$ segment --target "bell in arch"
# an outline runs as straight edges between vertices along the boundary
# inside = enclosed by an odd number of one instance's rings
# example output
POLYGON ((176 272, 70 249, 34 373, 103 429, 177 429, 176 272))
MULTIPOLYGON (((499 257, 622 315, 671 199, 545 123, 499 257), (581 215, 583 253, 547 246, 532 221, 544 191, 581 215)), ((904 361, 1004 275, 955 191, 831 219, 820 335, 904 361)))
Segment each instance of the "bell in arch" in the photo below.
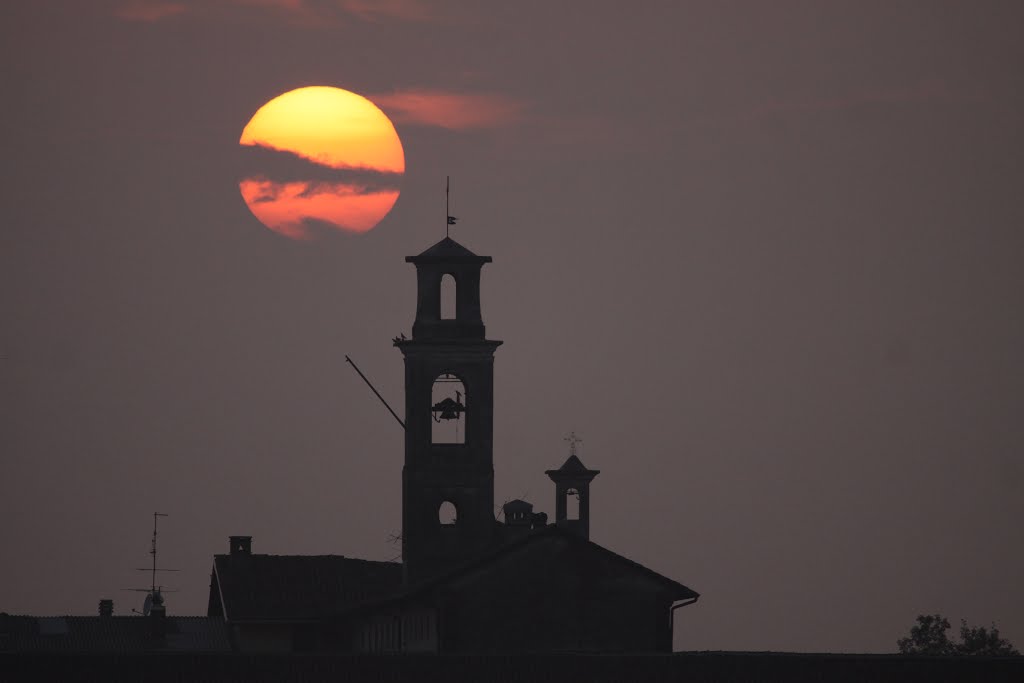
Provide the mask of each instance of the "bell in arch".
POLYGON ((435 421, 439 422, 443 420, 455 420, 460 419, 461 413, 465 412, 465 407, 461 402, 461 394, 456 391, 457 399, 452 399, 451 397, 447 397, 432 406, 432 414, 435 421))

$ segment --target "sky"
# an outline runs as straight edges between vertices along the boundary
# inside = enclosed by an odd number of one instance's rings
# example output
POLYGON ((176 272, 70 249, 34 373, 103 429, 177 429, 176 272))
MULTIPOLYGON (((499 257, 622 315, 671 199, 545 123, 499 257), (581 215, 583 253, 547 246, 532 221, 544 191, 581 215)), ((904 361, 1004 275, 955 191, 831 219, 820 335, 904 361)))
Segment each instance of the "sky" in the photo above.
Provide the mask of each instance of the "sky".
POLYGON ((394 407, 402 406, 403 366, 391 338, 412 328, 415 270, 403 260, 443 238, 445 176, 450 176, 454 239, 494 261, 483 270, 483 314, 489 337, 504 340, 495 364, 495 500, 524 498, 552 514, 555 489, 544 473, 569 455, 563 437, 575 429, 582 461, 601 472, 591 487, 591 539, 702 593, 699 602, 676 612, 676 649, 889 652, 923 612, 996 627, 1020 649, 1024 644, 1024 362, 1024 89, 1020 2, 798 2, 429 2, 418 0, 16 0, 0 5, 0 179, 0 611, 16 614, 95 614, 99 598, 113 598, 118 615, 141 605, 147 566, 153 511, 161 511, 160 564, 183 571, 167 576, 169 613, 204 615, 213 554, 227 552, 229 534, 253 535, 253 552, 393 559, 400 518, 403 432, 343 360, 349 354, 394 407), (368 97, 392 119, 404 146, 406 169, 393 211, 363 235, 324 230, 298 241, 268 230, 251 215, 237 188, 252 161, 237 140, 257 108, 281 93, 310 84, 341 87, 368 97))

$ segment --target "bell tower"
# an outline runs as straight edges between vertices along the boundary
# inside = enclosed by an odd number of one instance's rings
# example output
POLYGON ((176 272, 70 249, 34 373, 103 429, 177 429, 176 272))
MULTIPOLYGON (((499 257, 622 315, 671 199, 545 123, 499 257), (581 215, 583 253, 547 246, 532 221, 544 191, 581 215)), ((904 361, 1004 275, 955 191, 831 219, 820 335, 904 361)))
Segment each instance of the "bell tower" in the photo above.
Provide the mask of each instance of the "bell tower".
POLYGON ((570 445, 570 456, 559 469, 545 471, 555 484, 556 490, 555 523, 559 527, 583 537, 589 540, 589 519, 590 483, 601 471, 588 469, 576 454, 577 445, 583 441, 572 432, 566 440, 570 445))
POLYGON ((402 550, 405 582, 415 583, 435 575, 476 555, 493 543, 495 532, 493 477, 493 353, 502 342, 486 339, 480 304, 480 276, 483 265, 492 261, 490 256, 478 256, 448 237, 418 255, 405 257, 417 270, 417 307, 411 338, 394 341, 404 356, 406 415, 402 526, 402 550))

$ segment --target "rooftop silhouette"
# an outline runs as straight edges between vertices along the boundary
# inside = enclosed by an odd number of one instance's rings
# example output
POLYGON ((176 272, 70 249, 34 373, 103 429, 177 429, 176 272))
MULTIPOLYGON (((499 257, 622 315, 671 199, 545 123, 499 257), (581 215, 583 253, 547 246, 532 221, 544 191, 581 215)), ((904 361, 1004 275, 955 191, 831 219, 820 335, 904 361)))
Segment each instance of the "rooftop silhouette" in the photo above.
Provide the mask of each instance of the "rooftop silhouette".
POLYGON ((483 265, 491 262, 448 237, 406 260, 417 269, 416 313, 411 338, 396 336, 392 342, 403 354, 406 372, 404 428, 405 452, 402 480, 401 563, 377 562, 339 556, 282 556, 253 554, 250 537, 232 537, 230 554, 215 556, 208 614, 230 624, 237 648, 244 651, 281 650, 392 653, 597 652, 670 652, 672 647, 672 618, 676 609, 697 600, 698 592, 589 541, 590 484, 600 471, 587 468, 575 452, 580 439, 571 435, 568 458, 560 468, 546 471, 555 484, 555 522, 520 499, 503 504, 504 522, 495 519, 493 449, 494 354, 502 342, 486 338, 479 284, 483 265))

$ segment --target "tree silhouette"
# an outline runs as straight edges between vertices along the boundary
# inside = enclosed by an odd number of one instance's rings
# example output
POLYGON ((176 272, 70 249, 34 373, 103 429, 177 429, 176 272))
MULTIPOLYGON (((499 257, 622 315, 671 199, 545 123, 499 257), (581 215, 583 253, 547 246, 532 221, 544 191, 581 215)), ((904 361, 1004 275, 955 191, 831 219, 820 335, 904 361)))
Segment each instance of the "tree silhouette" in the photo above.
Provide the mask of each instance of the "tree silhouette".
POLYGON ((940 614, 918 616, 916 625, 911 628, 909 636, 898 640, 897 644, 901 654, 961 656, 975 655, 994 656, 1019 656, 1018 652, 1009 641, 1000 637, 999 631, 993 623, 990 629, 985 627, 968 627, 966 620, 961 620, 960 643, 951 642, 946 633, 950 627, 949 621, 940 614))
POLYGON ((938 614, 933 615, 918 615, 917 624, 911 628, 909 637, 899 639, 897 643, 900 653, 905 654, 936 655, 953 655, 953 644, 949 640, 946 633, 950 627, 948 620, 938 614))
POLYGON ((960 630, 962 643, 958 647, 958 654, 971 655, 1004 656, 1019 656, 1020 654, 1008 640, 1001 638, 998 630, 993 623, 990 630, 983 627, 968 628, 966 621, 962 620, 960 630))

